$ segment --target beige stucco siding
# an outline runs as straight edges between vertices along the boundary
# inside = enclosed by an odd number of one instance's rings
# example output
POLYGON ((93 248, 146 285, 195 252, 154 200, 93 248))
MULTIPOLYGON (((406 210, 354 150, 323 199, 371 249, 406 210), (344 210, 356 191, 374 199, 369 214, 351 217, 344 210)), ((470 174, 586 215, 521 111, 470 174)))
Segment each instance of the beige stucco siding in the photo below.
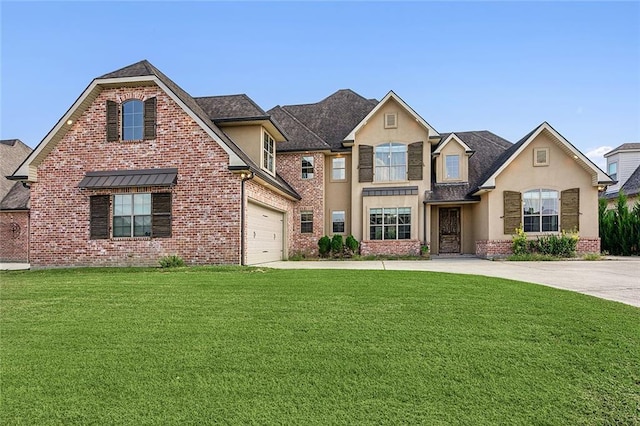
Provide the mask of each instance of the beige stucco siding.
POLYGON ((429 135, 428 130, 421 125, 414 117, 391 97, 360 129, 356 134, 353 150, 353 160, 350 169, 351 181, 351 203, 352 233, 359 240, 368 240, 368 216, 370 208, 379 207, 411 207, 412 215, 412 224, 411 231, 412 239, 424 239, 424 209, 422 203, 424 191, 430 189, 430 177, 431 169, 429 135), (358 182, 358 145, 369 145, 375 147, 381 144, 392 142, 407 144, 424 141, 423 154, 423 179, 385 182, 358 182), (402 187, 405 186, 418 186, 418 195, 404 196, 362 197, 362 190, 366 187, 402 187), (385 128, 384 118, 387 113, 397 113, 397 128, 385 128))
POLYGON ((598 196, 597 187, 593 186, 593 176, 554 141, 543 132, 533 141, 496 178, 496 189, 488 193, 488 240, 511 238, 511 234, 504 234, 503 223, 503 191, 508 190, 513 191, 524 192, 535 189, 551 189, 560 192, 567 189, 580 188, 580 237, 598 238, 597 200, 598 196), (534 148, 549 148, 549 166, 533 167, 534 148))
POLYGON ((246 126, 233 126, 225 127, 224 131, 248 156, 257 164, 261 165, 262 145, 262 134, 263 128, 259 125, 248 125, 246 126))
POLYGON ((452 139, 444 146, 435 160, 436 182, 466 182, 468 179, 468 157, 464 148, 454 139, 452 139), (459 162, 459 179, 447 179, 445 167, 446 162, 445 160, 447 155, 457 155, 459 162))
POLYGON ((325 226, 326 234, 333 235, 332 224, 332 211, 345 211, 345 230, 344 234, 348 235, 352 233, 351 196, 351 154, 340 154, 341 158, 345 158, 345 166, 346 180, 342 181, 336 181, 332 179, 332 159, 337 157, 337 155, 329 155, 325 157, 325 189, 325 226))

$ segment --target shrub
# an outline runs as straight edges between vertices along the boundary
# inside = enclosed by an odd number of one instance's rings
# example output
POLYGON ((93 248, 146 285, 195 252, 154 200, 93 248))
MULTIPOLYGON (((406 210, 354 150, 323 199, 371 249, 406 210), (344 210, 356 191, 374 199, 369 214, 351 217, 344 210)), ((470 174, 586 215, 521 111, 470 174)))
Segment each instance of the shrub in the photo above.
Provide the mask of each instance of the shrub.
POLYGON ((326 236, 321 237, 319 241, 318 240, 319 253, 321 257, 327 257, 329 254, 331 250, 331 240, 328 236, 324 235, 326 236))
POLYGON ((524 260, 530 255, 538 254, 539 255, 566 258, 575 257, 578 240, 578 234, 574 232, 568 233, 564 231, 559 235, 551 234, 537 237, 537 240, 528 240, 527 236, 522 227, 516 228, 516 235, 513 236, 512 251, 513 249, 513 259, 520 257, 518 260, 524 260))
POLYGON ((515 229, 516 233, 513 237, 512 250, 514 255, 521 255, 530 252, 530 246, 527 241, 527 237, 522 227, 521 226, 515 229))
POLYGON ((350 235, 346 237, 345 245, 347 249, 350 253, 350 255, 357 254, 358 252, 359 246, 359 242, 352 236, 354 235, 350 235))
POLYGON ((180 256, 176 255, 169 255, 160 259, 159 262, 161 268, 166 268, 181 267, 185 266, 185 262, 184 261, 180 256))
POLYGON ((344 242, 342 236, 337 234, 332 237, 331 242, 331 250, 334 256, 342 256, 344 252, 344 242))
POLYGON ((614 209, 607 210, 607 202, 604 198, 599 200, 599 227, 602 250, 608 252, 613 255, 636 255, 640 254, 640 203, 639 201, 630 212, 627 203, 627 198, 621 190, 614 209))

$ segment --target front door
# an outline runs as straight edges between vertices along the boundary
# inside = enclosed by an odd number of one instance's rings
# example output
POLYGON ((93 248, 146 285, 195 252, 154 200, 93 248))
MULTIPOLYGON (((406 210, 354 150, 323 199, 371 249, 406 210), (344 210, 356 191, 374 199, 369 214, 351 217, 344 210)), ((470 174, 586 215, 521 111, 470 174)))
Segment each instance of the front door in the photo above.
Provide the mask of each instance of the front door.
POLYGON ((460 210, 459 206, 454 208, 439 208, 439 253, 445 254, 450 253, 461 253, 460 238, 460 210))

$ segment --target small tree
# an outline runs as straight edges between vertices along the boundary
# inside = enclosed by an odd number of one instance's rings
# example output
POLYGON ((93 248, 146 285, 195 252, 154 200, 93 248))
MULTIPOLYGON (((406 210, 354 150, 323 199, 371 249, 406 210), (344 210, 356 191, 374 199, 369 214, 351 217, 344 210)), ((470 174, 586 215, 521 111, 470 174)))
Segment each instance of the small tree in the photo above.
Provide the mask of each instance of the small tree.
POLYGON ((321 257, 327 257, 329 254, 331 250, 331 240, 328 236, 324 235, 326 236, 321 237, 319 241, 318 240, 319 253, 321 257))
POLYGON ((342 235, 337 234, 332 237, 331 242, 331 250, 334 256, 338 257, 343 255, 344 253, 344 244, 343 240, 342 235))
POLYGON ((346 239, 345 244, 348 251, 350 255, 356 254, 358 252, 359 246, 359 242, 355 239, 353 235, 349 235, 346 239))
POLYGON ((640 203, 639 201, 630 212, 627 203, 627 198, 621 190, 618 196, 615 208, 607 210, 607 202, 604 198, 599 200, 599 227, 601 242, 601 246, 603 250, 615 255, 629 255, 640 254, 640 203))

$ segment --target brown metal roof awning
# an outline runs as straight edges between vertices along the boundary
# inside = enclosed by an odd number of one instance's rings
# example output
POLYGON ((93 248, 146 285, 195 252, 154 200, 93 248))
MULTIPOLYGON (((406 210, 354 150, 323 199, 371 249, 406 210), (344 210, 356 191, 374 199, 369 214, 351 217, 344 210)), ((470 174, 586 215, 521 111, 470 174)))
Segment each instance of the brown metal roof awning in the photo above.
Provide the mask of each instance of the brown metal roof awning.
POLYGON ((98 171, 87 172, 77 187, 82 188, 95 189, 106 188, 140 187, 157 186, 171 186, 175 184, 177 180, 177 168, 168 168, 166 169, 152 169, 130 170, 98 171))

